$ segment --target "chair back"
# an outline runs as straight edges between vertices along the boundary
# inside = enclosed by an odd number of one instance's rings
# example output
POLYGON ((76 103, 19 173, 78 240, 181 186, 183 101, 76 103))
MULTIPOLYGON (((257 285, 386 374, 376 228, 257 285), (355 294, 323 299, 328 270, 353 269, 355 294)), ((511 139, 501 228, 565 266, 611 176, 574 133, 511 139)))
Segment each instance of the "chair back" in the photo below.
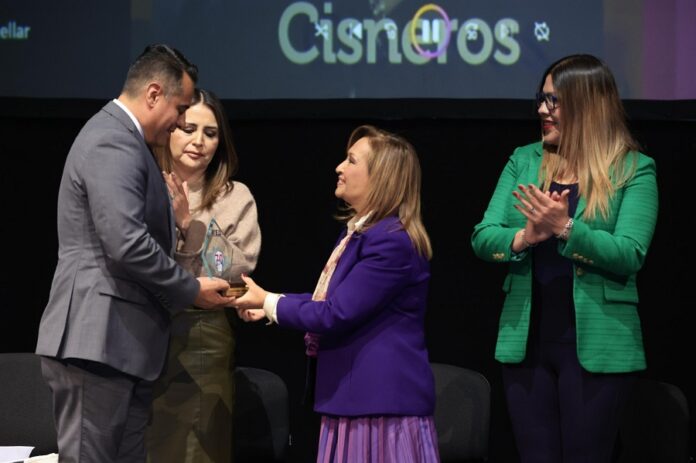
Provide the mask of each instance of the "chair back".
POLYGON ((43 455, 58 452, 56 429, 53 414, 53 399, 50 390, 42 377, 40 357, 32 353, 0 353, 0 446, 33 446, 32 455, 43 455))
POLYGON ((690 425, 689 406, 686 397, 679 387, 671 384, 650 379, 641 378, 637 380, 633 392, 625 407, 618 434, 619 463, 686 463, 693 461, 689 454, 689 439, 690 425))
POLYGON ((464 462, 485 461, 488 457, 488 446, 490 422, 490 385, 487 379, 480 373, 473 370, 457 366, 437 363, 430 363, 435 379, 436 397, 435 422, 438 438, 440 457, 442 462, 464 462))
POLYGON ((251 462, 258 461, 284 461, 289 441, 288 391, 284 381, 277 374, 262 369, 246 367, 236 367, 235 372, 236 391, 235 395, 233 437, 235 461, 251 462))

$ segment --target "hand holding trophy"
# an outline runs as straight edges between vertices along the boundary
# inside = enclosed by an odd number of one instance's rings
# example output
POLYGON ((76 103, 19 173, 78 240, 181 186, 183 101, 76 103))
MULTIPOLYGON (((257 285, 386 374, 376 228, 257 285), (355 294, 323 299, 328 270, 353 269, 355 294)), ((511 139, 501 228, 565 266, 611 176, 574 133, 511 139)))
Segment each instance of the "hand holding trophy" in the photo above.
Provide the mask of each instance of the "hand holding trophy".
POLYGON ((207 229, 206 236, 201 253, 201 258, 206 272, 209 277, 217 277, 225 280, 231 285, 227 291, 226 296, 240 297, 245 294, 248 289, 246 285, 241 279, 240 272, 236 271, 232 258, 234 250, 230 244, 225 238, 219 225, 213 217, 210 222, 207 229))

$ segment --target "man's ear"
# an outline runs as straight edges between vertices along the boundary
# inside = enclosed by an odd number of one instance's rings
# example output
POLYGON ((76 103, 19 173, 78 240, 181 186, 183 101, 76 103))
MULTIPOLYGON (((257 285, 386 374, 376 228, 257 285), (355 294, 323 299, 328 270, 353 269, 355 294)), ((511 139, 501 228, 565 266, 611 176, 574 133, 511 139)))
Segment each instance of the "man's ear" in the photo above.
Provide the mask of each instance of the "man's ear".
POLYGON ((163 96, 163 91, 162 87, 159 83, 155 82, 151 82, 147 85, 146 92, 146 97, 147 103, 149 108, 153 108, 157 102, 160 97, 163 96))

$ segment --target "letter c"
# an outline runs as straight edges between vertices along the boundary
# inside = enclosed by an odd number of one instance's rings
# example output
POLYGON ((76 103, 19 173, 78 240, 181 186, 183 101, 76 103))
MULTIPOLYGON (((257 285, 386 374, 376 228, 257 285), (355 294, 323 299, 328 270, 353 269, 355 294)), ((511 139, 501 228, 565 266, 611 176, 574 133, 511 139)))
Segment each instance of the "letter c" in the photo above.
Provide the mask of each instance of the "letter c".
POLYGON ((287 58, 294 63, 299 64, 306 64, 312 62, 319 54, 317 47, 313 45, 306 51, 299 51, 293 47, 290 41, 289 32, 290 22, 298 15, 303 14, 307 16, 310 24, 318 22, 318 12, 312 4, 305 2, 298 2, 289 5, 282 14, 279 24, 278 33, 279 43, 282 51, 287 58))

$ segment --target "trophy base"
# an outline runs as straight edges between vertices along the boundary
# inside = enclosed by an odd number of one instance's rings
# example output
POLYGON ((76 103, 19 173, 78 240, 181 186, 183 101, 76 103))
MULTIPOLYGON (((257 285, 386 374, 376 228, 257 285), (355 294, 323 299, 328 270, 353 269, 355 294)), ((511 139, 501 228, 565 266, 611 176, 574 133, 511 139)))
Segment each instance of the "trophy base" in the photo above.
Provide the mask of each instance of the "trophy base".
POLYGON ((239 297, 243 296, 247 291, 249 287, 242 283, 238 283, 236 284, 231 284, 229 289, 227 290, 226 295, 226 296, 239 297))

